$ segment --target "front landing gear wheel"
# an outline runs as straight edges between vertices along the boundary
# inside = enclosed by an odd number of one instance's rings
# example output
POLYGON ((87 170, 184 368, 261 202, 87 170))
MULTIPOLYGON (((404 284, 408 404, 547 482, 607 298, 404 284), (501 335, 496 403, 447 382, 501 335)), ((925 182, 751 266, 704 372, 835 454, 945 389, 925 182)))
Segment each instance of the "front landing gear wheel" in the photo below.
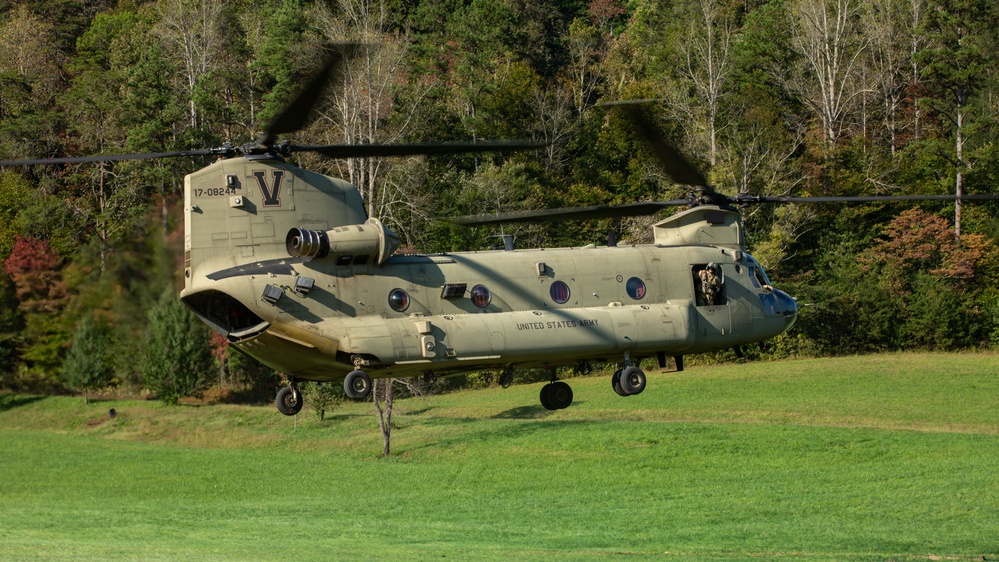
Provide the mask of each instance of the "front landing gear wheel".
POLYGON ((372 382, 369 376, 361 370, 356 370, 349 373, 344 380, 344 390, 347 397, 353 400, 364 400, 370 395, 372 388, 372 382))
POLYGON ((549 410, 558 410, 567 408, 572 403, 573 397, 573 393, 571 388, 567 383, 560 381, 556 381, 542 387, 540 394, 540 399, 543 406, 549 410))
POLYGON ((298 414, 301 410, 303 406, 303 399, 300 391, 296 388, 289 386, 278 391, 276 399, 276 407, 282 414, 290 416, 298 414))
POLYGON ((621 376, 623 372, 623 369, 615 372, 612 377, 612 386, 615 392, 620 396, 628 396, 629 394, 624 391, 621 385, 621 376))
POLYGON ((627 396, 640 394, 645 389, 646 383, 646 376, 640 368, 632 366, 625 369, 620 376, 620 383, 621 389, 627 396))

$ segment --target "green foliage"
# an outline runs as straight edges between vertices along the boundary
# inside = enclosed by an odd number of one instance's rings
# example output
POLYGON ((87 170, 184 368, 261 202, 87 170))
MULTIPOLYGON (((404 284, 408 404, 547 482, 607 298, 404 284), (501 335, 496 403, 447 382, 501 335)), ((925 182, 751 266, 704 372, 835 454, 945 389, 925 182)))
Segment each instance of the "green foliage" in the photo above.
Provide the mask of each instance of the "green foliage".
POLYGON ((197 395, 205 386, 211 373, 211 358, 208 342, 208 328, 201 322, 181 303, 173 290, 167 290, 161 297, 157 305, 148 312, 148 330, 145 335, 144 353, 140 361, 140 369, 143 382, 162 401, 169 404, 176 404, 179 398, 197 395))
POLYGON ((71 346, 63 364, 63 378, 68 388, 84 392, 85 402, 89 400, 89 394, 112 384, 114 377, 114 370, 111 355, 109 331, 107 327, 92 315, 87 315, 80 321, 74 334, 71 346))
MULTIPOLYGON (((379 195, 395 202, 383 217, 418 251, 449 251, 494 247, 496 230, 459 228, 440 218, 473 213, 676 199, 688 192, 665 177, 625 122, 599 103, 625 99, 657 99, 645 107, 654 122, 722 192, 782 195, 940 194, 953 192, 956 170, 962 170, 967 192, 991 192, 999 180, 999 131, 995 105, 999 43, 996 6, 986 0, 930 0, 917 22, 899 5, 874 5, 853 15, 869 48, 858 54, 842 95, 849 97, 840 142, 829 147, 801 86, 803 54, 794 41, 798 1, 588 0, 444 0, 383 3, 390 12, 376 27, 362 30, 345 2, 320 10, 313 1, 227 2, 191 30, 168 25, 214 3, 186 2, 76 2, 30 2, 0 4, 0 158, 167 151, 248 142, 301 87, 325 41, 362 36, 397 46, 403 54, 372 123, 399 142, 534 137, 553 142, 539 153, 444 157, 397 165, 379 195), (708 58, 697 50, 714 31, 713 49, 723 49, 716 115, 709 119, 702 81, 708 58), (887 23, 904 51, 888 74, 875 43, 879 23, 887 23), (960 163, 955 150, 958 112, 965 144, 960 163), (887 83, 900 97, 896 108, 880 95, 887 83), (717 133, 717 143, 707 143, 709 126, 717 133)), ((66 279, 43 279, 44 297, 14 274, 0 284, 0 376, 56 386, 75 323, 93 308, 106 311, 117 358, 139 355, 147 314, 171 279, 181 241, 176 231, 183 175, 205 164, 204 160, 178 159, 93 166, 76 165, 0 171, 0 259, 8 258, 18 236, 46 241, 66 279)), ((987 240, 999 241, 999 215, 994 204, 965 204, 961 246, 940 244, 932 261, 914 260, 902 250, 910 243, 886 230, 906 206, 753 207, 744 214, 748 248, 803 305, 795 332, 765 348, 775 356, 921 347, 950 349, 996 345, 999 268, 987 240), (960 271, 974 261, 973 279, 960 271)), ((648 240, 650 221, 583 221, 506 227, 522 247, 603 243, 609 230, 633 241, 648 240)), ((296 143, 334 143, 348 125, 337 118, 348 96, 334 87, 322 125, 295 133, 296 143)), ((233 377, 265 394, 275 375, 235 353, 226 361, 233 377)), ((941 203, 918 205, 931 216, 947 216, 953 207, 941 203)), ((136 381, 139 367, 122 363, 117 374, 124 381, 136 381)))
POLYGON ((17 302, 13 284, 6 272, 0 272, 0 388, 10 388, 12 379, 12 373, 16 364, 21 343, 21 318, 17 311, 17 302))
POLYGON ((0 255, 8 255, 13 247, 16 235, 22 233, 18 228, 18 217, 25 202, 30 200, 32 192, 30 184, 20 176, 8 171, 0 171, 0 255))
POLYGON ((342 404, 346 398, 342 384, 336 381, 309 381, 302 385, 301 391, 306 404, 314 410, 319 420, 324 421, 327 415, 342 404))

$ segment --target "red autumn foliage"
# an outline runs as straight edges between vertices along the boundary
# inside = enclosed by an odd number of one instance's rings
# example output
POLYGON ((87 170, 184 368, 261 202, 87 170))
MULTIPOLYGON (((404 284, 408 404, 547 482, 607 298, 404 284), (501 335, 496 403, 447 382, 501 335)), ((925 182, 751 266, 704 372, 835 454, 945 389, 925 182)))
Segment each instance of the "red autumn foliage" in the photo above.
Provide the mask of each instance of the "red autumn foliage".
POLYGON ((17 235, 10 255, 3 262, 3 269, 11 278, 15 285, 16 296, 21 302, 21 307, 30 312, 53 312, 60 309, 66 296, 66 290, 59 271, 63 260, 59 254, 52 249, 47 240, 37 240, 17 235))
POLYGON ((997 248, 987 237, 975 234, 968 234, 957 239, 948 220, 915 208, 902 211, 885 230, 886 238, 875 245, 865 260, 868 270, 875 265, 882 266, 883 281, 895 291, 904 292, 908 275, 919 270, 947 280, 959 286, 971 280, 997 256, 997 248))

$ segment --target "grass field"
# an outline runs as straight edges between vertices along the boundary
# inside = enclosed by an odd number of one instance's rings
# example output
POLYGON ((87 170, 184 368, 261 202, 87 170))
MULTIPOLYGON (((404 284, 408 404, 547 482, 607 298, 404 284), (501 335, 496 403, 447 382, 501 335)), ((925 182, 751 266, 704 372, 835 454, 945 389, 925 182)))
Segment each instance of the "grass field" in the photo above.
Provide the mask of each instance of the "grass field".
POLYGON ((392 457, 384 459, 372 404, 347 404, 322 423, 307 409, 295 420, 268 408, 229 406, 165 406, 151 402, 118 401, 84 404, 77 398, 0 397, 0 560, 71 559, 354 560, 663 558, 685 560, 986 560, 999 559, 999 354, 893 354, 873 356, 690 368, 682 373, 650 374, 646 393, 624 399, 613 393, 607 376, 571 380, 577 401, 567 410, 547 412, 538 403, 539 384, 399 401, 392 457), (112 421, 105 414, 112 406, 120 414, 112 421))

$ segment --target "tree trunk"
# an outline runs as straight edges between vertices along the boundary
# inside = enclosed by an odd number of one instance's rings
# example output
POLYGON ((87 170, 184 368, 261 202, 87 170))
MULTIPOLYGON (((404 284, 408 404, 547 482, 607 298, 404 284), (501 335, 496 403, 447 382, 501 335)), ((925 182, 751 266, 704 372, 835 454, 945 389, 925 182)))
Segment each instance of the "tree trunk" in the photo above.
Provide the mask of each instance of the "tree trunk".
POLYGON ((383 440, 383 456, 390 456, 391 421, 393 409, 393 388, 395 379, 375 379, 373 382, 373 395, 375 407, 378 414, 379 426, 383 440), (382 400, 384 400, 384 408, 382 405, 382 400))
POLYGON ((956 117, 957 128, 956 133, 956 163, 955 194, 957 198, 955 201, 955 237, 960 239, 961 231, 961 218, 962 202, 960 198, 963 196, 963 151, 964 137, 962 128, 964 115, 963 109, 959 104, 956 117))

